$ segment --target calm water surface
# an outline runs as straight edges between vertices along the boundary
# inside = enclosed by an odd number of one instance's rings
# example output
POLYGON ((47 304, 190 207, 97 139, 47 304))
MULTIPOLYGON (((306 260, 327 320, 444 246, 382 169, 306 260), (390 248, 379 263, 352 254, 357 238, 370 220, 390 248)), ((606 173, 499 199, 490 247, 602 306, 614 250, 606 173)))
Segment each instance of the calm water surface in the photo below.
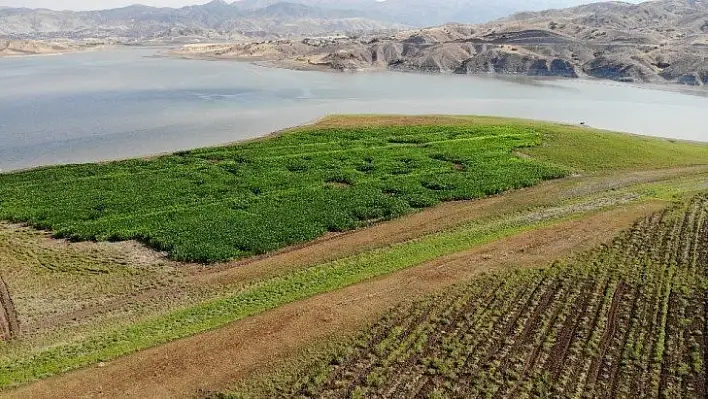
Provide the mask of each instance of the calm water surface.
POLYGON ((681 139, 708 141, 708 96, 682 94, 602 81, 510 79, 487 77, 389 73, 347 74, 304 72, 267 68, 246 63, 179 60, 152 57, 155 49, 120 49, 120 50, 47 57, 11 58, 0 59, 0 169, 6 171, 42 165, 85 162, 131 157, 225 143, 254 137, 334 113, 475 114, 522 117, 572 123, 583 121, 594 127, 681 139))

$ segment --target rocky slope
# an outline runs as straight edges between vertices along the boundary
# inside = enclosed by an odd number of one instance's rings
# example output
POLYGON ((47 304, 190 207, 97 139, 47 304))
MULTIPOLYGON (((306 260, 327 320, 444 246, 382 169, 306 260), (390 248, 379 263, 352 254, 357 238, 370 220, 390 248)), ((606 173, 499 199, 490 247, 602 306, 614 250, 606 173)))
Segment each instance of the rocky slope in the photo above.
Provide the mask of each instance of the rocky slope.
POLYGON ((439 27, 406 31, 395 34, 340 38, 273 41, 219 46, 215 48, 184 48, 176 53, 181 56, 205 58, 228 58, 250 60, 270 60, 277 65, 294 68, 348 70, 386 69, 467 74, 492 72, 506 74, 573 77, 587 76, 629 82, 672 82, 695 85, 708 84, 708 0, 659 0, 636 5, 616 2, 601 3, 560 10, 518 14, 506 19, 483 25, 444 25, 439 27))

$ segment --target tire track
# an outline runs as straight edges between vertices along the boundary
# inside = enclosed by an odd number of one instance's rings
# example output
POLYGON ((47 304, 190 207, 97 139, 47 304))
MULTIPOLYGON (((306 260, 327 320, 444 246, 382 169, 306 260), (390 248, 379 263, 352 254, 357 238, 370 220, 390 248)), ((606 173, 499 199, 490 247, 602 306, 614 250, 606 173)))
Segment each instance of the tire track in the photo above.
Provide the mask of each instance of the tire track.
POLYGON ((5 280, 0 275, 0 340, 8 341, 15 337, 19 332, 19 323, 16 311, 13 303, 5 280))

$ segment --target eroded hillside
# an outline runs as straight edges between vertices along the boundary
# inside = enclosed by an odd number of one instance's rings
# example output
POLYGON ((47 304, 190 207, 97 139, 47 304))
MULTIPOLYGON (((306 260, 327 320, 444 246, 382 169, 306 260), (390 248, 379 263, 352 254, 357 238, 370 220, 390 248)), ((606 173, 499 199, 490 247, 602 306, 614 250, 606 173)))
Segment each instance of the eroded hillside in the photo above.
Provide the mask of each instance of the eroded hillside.
POLYGON ((680 0, 662 0, 636 5, 616 2, 600 3, 561 10, 518 14, 506 19, 483 25, 464 25, 456 24, 406 31, 391 35, 381 35, 271 41, 254 43, 185 47, 175 53, 181 56, 203 58, 221 58, 274 61, 275 65, 299 69, 327 69, 343 71, 381 69, 468 74, 488 73, 517 74, 537 76, 590 77, 629 82, 671 82, 694 85, 708 84, 708 4, 704 1, 680 0))

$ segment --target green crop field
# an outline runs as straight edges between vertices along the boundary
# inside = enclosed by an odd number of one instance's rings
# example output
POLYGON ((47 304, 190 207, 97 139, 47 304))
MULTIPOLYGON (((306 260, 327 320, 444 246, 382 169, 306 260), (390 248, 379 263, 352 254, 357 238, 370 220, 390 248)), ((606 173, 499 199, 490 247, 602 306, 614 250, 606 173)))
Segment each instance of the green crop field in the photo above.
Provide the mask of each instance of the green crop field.
POLYGON ((214 262, 260 254, 313 239, 329 232, 345 231, 380 220, 389 219, 445 201, 477 198, 567 175, 572 170, 590 171, 686 165, 708 163, 708 146, 616 134, 542 123, 487 118, 451 119, 455 123, 436 125, 345 127, 311 126, 255 142, 184 152, 156 158, 99 164, 52 167, 0 176, 0 218, 52 231, 56 237, 73 240, 120 241, 135 239, 155 249, 168 252, 172 259, 184 261, 214 262), (521 150, 532 157, 519 156, 521 150))
POLYGON ((705 398, 708 393, 708 329, 706 299, 708 264, 708 196, 699 196, 688 202, 637 222, 633 228, 610 244, 572 261, 557 263, 543 269, 526 269, 492 274, 408 307, 393 310, 353 343, 336 346, 329 355, 310 365, 297 377, 278 385, 256 385, 242 389, 232 397, 421 398, 538 398, 546 397, 705 398))
POLYGON ((330 231, 345 231, 371 222, 400 216, 416 208, 427 207, 443 201, 475 198, 535 184, 542 180, 564 176, 565 169, 514 156, 513 150, 540 144, 541 134, 532 128, 498 125, 474 126, 420 126, 340 129, 310 128, 255 142, 225 147, 184 152, 151 160, 135 160, 103 164, 56 167, 0 176, 0 219, 26 223, 53 231, 57 237, 75 240, 138 240, 155 249, 166 251, 176 260, 210 262, 259 254, 313 239, 330 231))

